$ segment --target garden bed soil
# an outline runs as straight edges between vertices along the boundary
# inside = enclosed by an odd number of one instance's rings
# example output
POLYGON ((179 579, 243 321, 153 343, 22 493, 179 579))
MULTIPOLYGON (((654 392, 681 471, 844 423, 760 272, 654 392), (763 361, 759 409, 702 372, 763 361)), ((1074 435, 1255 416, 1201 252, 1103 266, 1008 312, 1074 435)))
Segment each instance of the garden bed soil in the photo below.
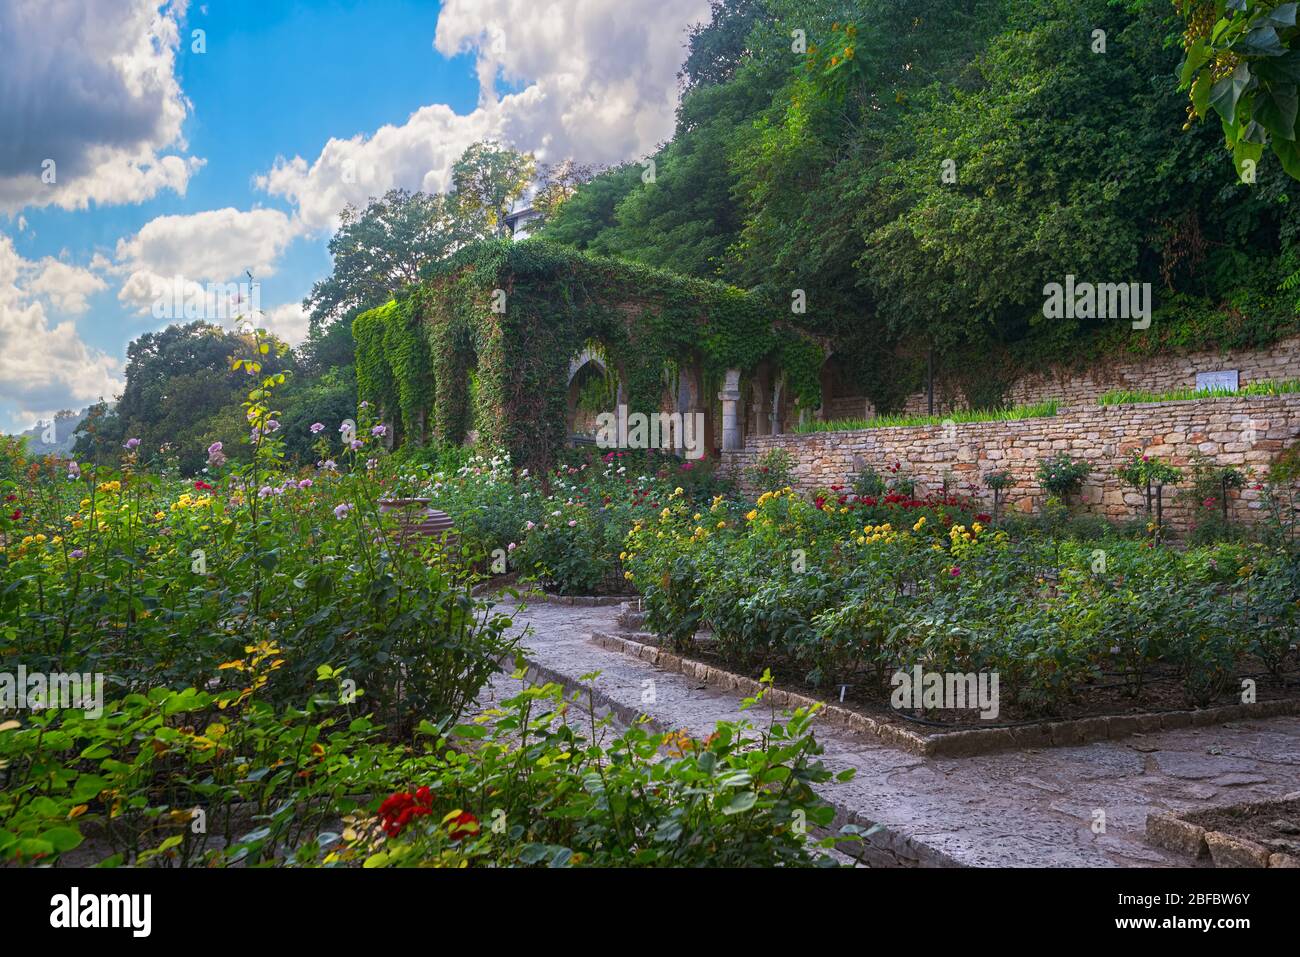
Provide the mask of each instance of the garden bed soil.
MULTIPOLYGON (((1146 679, 1141 693, 1135 698, 1113 678, 1113 683, 1079 688, 1075 699, 1048 713, 1030 709, 1002 695, 997 719, 982 719, 977 709, 895 709, 891 704, 892 687, 872 687, 864 678, 863 683, 827 686, 787 678, 776 682, 776 686, 885 720, 898 720, 922 733, 943 733, 962 730, 1002 728, 1048 721, 1063 721, 1104 716, 1146 715, 1209 709, 1240 704, 1240 679, 1250 678, 1256 682, 1256 699, 1258 703, 1288 701, 1300 702, 1300 672, 1285 674, 1286 682, 1264 672, 1262 663, 1259 673, 1239 675, 1217 699, 1199 707, 1188 703, 1176 674, 1154 674, 1146 679)), ((778 675, 781 665, 765 664, 744 669, 698 641, 689 656, 719 668, 735 671, 756 679, 768 668, 778 675)))
MULTIPOLYGON (((843 697, 799 682, 775 681, 770 698, 780 707, 824 706, 823 720, 875 737, 888 745, 926 756, 963 756, 1034 747, 1068 746, 1182 727, 1210 726, 1231 721, 1300 714, 1300 685, 1285 687, 1275 679, 1270 683, 1258 679, 1258 700, 1246 706, 1233 696, 1208 708, 1187 709, 1178 688, 1139 700, 1110 696, 1079 704, 1051 716, 1032 716, 1004 707, 997 721, 982 721, 974 711, 929 710, 924 718, 903 714, 891 707, 887 691, 871 696, 847 686, 843 697)), ((595 643, 645 660, 727 690, 756 694, 763 667, 741 673, 707 648, 696 647, 687 658, 659 646, 650 634, 614 635, 596 633, 591 637, 595 643)))

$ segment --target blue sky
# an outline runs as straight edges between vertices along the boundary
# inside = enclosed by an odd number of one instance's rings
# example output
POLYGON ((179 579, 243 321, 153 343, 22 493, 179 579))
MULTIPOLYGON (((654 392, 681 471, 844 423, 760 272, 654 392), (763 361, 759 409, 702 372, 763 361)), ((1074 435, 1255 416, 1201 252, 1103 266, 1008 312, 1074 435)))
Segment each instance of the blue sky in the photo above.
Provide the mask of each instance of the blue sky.
MULTIPOLYGON (((185 196, 168 191, 140 204, 108 206, 90 211, 67 211, 49 207, 24 214, 29 227, 14 239, 18 251, 29 260, 70 252, 73 261, 86 266, 95 250, 110 256, 119 238, 133 234, 155 217, 232 206, 243 209, 261 206, 291 211, 291 204, 255 188, 253 175, 271 168, 277 156, 315 155, 330 137, 363 134, 386 123, 399 123, 424 103, 443 102, 462 113, 474 109, 478 91, 472 54, 444 58, 432 48, 439 3, 386 0, 275 3, 230 0, 191 7, 184 26, 205 31, 206 52, 192 53, 193 36, 178 46, 177 76, 193 107, 182 128, 191 153, 205 159, 205 166, 190 179, 185 196)), ((290 246, 274 275, 262 281, 263 308, 303 299, 314 281, 329 272, 328 235, 304 237, 290 246)), ((119 303, 111 287, 91 298, 91 311, 76 321, 85 342, 117 353, 128 339, 152 326, 151 318, 136 317, 119 303)))
POLYGON ((617 162, 647 153, 670 134, 686 27, 707 15, 707 0, 331 0, 258 3, 247 0, 92 0, 51 8, 41 0, 6 0, 0 7, 0 90, 0 129, 14 132, 9 146, 0 143, 0 429, 22 429, 59 408, 79 408, 119 388, 128 341, 164 324, 149 311, 163 283, 175 276, 199 285, 235 281, 251 268, 261 283, 261 304, 271 328, 294 342, 306 328, 299 301, 330 268, 327 244, 340 209, 392 188, 442 190, 453 158, 476 139, 493 138, 536 153, 541 161, 617 162), (43 162, 57 163, 54 183, 42 180, 43 162))

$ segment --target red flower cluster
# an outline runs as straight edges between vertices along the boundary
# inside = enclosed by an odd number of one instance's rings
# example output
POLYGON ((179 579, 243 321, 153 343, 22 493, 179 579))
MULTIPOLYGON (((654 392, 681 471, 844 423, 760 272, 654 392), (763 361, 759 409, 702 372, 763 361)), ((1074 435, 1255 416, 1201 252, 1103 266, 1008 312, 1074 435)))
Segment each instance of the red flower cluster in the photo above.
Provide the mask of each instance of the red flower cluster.
MULTIPOLYGON (((398 837, 408 824, 417 817, 427 816, 432 813, 433 795, 429 787, 423 785, 414 792, 397 792, 391 795, 381 804, 378 814, 383 829, 390 839, 398 837)), ((468 811, 463 811, 447 823, 450 839, 457 842, 477 835, 481 829, 477 817, 468 811)))
POLYGON ((463 811, 449 823, 449 835, 453 841, 460 841, 478 834, 480 829, 479 821, 473 814, 467 811, 463 811))
POLYGON ((213 491, 213 486, 201 480, 196 480, 193 484, 195 489, 201 491, 213 491))
POLYGON ((430 814, 432 810, 432 793, 426 785, 416 789, 414 794, 407 792, 397 792, 388 797, 381 805, 378 813, 382 827, 390 838, 396 838, 413 818, 430 814))

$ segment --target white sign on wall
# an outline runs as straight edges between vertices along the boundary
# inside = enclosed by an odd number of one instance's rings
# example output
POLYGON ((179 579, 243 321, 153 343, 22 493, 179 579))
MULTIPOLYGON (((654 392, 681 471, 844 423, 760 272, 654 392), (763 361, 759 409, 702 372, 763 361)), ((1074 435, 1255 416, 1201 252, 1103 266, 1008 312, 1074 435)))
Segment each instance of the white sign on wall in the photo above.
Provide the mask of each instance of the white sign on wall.
POLYGON ((1196 390, 1213 389, 1224 389, 1236 392, 1239 387, 1239 372, 1235 370, 1221 371, 1198 373, 1196 377, 1196 390))

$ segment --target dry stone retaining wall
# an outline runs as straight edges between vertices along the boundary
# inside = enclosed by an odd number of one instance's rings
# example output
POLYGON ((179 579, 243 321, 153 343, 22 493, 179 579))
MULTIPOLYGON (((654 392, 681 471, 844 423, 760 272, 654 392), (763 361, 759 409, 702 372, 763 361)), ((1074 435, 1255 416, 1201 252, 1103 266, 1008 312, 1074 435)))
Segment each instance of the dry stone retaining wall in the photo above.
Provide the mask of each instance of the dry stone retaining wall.
MULTIPOLYGON (((1195 387, 1197 374, 1230 370, 1238 372, 1240 386, 1262 381, 1300 378, 1300 336, 1280 340, 1267 349, 1210 351, 1101 363, 1083 371, 1065 366, 1026 376, 1014 383, 1006 394, 1007 404, 1014 405, 1059 400, 1062 404, 1083 406, 1095 403, 1101 394, 1118 389, 1163 393, 1178 389, 1195 387)), ((825 412, 826 419, 870 417, 874 410, 864 397, 828 397, 825 412)), ((950 390, 940 381, 935 390, 936 411, 945 411, 965 405, 959 399, 951 402, 950 390)), ((911 414, 924 414, 928 409, 926 392, 920 391, 908 397, 902 411, 911 414)))
MULTIPOLYGON (((1092 406, 1064 408, 1054 417, 932 426, 748 437, 745 449, 723 454, 723 470, 745 483, 744 470, 769 449, 785 448, 794 459, 796 486, 802 491, 847 484, 867 466, 882 472, 897 461, 918 481, 918 495, 941 491, 946 473, 954 491, 988 497, 981 478, 991 471, 1009 470, 1016 480, 1007 507, 1027 513, 1039 509, 1047 496, 1037 480, 1038 460, 1063 451, 1095 467, 1083 488, 1082 511, 1112 519, 1134 518, 1144 502, 1138 491, 1123 487, 1113 472, 1132 448, 1181 466, 1187 466, 1197 450, 1218 464, 1252 469, 1259 480, 1279 451, 1300 439, 1300 395, 1278 396, 1232 396, 1223 398, 1108 407, 1092 406)), ((1261 516, 1262 493, 1250 486, 1234 496, 1233 518, 1250 520, 1261 516)), ((1172 525, 1186 527, 1192 516, 1184 503, 1167 501, 1166 518, 1172 525)))

